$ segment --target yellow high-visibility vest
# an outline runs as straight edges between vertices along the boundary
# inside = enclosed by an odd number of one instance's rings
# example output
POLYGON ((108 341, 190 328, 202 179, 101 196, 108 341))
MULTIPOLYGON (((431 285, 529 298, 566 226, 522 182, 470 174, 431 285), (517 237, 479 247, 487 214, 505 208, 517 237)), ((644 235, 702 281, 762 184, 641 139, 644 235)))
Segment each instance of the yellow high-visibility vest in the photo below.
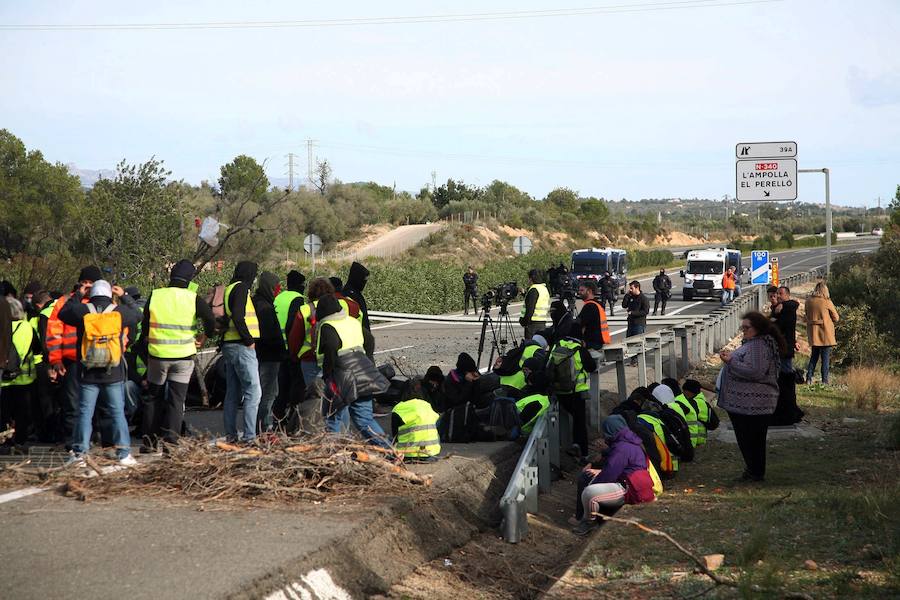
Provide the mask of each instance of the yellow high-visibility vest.
MULTIPOLYGON (((549 291, 546 284, 534 284, 528 288, 528 292, 535 288, 538 292, 538 296, 531 319, 531 323, 536 323, 547 322, 549 319, 549 314, 551 299, 549 291)), ((524 317, 526 312, 524 305, 521 311, 520 316, 524 317)))
POLYGON ((163 359, 172 359, 189 358, 196 354, 194 326, 196 315, 196 293, 188 289, 175 287, 156 288, 152 293, 148 307, 150 318, 148 336, 148 352, 150 356, 163 359))
POLYGON ((321 328, 325 326, 330 326, 336 331, 342 343, 341 347, 338 352, 338 356, 357 351, 364 352, 364 338, 362 325, 359 321, 349 316, 346 316, 340 319, 317 322, 317 326, 319 329, 317 336, 316 355, 319 366, 322 366, 323 356, 320 351, 321 335, 321 328))
MULTIPOLYGON (((241 337, 231 318, 231 311, 229 307, 229 302, 230 294, 233 289, 239 282, 235 282, 226 287, 224 295, 224 305, 225 313, 229 318, 228 327, 224 335, 224 341, 240 341, 241 337)), ((248 290, 245 311, 245 323, 253 340, 260 339, 260 331, 258 319, 248 290)))
POLYGON ((516 408, 520 415, 525 408, 530 404, 537 401, 541 406, 541 408, 535 416, 526 423, 522 425, 521 430, 523 434, 530 434, 538 418, 545 413, 546 413, 550 406, 549 396, 540 394, 534 394, 521 399, 516 402, 516 408))
POLYGON ((287 319, 290 307, 294 300, 303 297, 299 292, 289 290, 280 292, 275 298, 273 303, 276 314, 282 335, 286 346, 287 342, 286 328, 287 330, 287 319))
POLYGON ((524 348, 519 364, 519 369, 515 374, 500 377, 500 384, 506 386, 521 390, 526 386, 526 381, 524 372, 522 369, 524 362, 533 356, 540 346, 536 344, 531 344, 524 348))
POLYGON ((311 350, 313 326, 312 312, 317 304, 316 300, 312 305, 308 304, 304 304, 300 306, 298 314, 301 315, 305 322, 304 329, 305 336, 303 344, 299 350, 297 355, 298 359, 311 350))
POLYGON ((0 383, 1 387, 29 385, 34 382, 36 378, 35 360, 34 356, 31 352, 31 348, 35 334, 34 330, 29 322, 22 320, 15 320, 11 322, 12 334, 12 342, 19 356, 20 362, 20 374, 13 380, 0 383))
POLYGON ((692 446, 696 447, 705 442, 705 427, 698 419, 697 413, 683 394, 675 398, 674 402, 667 405, 683 417, 687 424, 689 429, 692 446))
POLYGON ((413 399, 401 402, 394 406, 392 413, 397 415, 403 423, 398 429, 396 448, 404 456, 410 458, 428 458, 436 456, 441 452, 441 448, 437 424, 439 416, 426 401, 419 399, 413 399))

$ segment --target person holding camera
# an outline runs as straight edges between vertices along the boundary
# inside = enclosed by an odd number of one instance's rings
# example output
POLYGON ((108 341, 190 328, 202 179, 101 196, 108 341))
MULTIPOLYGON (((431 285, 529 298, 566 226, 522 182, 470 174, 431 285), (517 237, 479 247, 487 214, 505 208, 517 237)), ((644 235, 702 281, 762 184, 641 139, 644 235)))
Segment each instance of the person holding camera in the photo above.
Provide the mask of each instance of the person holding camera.
POLYGON ((549 291, 544 281, 543 273, 537 269, 532 269, 528 274, 529 286, 525 296, 525 301, 520 316, 519 323, 525 328, 524 338, 529 339, 546 327, 549 314, 551 299, 549 291))
POLYGON ((478 276, 473 267, 469 266, 466 272, 463 276, 464 288, 464 314, 468 315, 468 307, 470 297, 471 299, 473 312, 477 313, 478 309, 477 303, 478 301, 478 297, 477 284, 478 276))
POLYGON ((654 291, 654 301, 653 316, 656 316, 660 303, 662 304, 662 315, 666 314, 666 305, 671 295, 672 284, 671 280, 663 268, 653 280, 652 284, 654 291))

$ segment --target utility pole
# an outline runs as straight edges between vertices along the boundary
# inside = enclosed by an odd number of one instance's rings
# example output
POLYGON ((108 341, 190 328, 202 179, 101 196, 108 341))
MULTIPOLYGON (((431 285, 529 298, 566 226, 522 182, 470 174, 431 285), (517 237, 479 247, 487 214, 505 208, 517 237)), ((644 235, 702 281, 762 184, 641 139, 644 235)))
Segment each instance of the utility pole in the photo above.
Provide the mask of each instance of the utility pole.
POLYGON ((437 174, 435 170, 431 170, 432 188, 432 192, 436 192, 436 178, 437 174))
POLYGON ((798 169, 798 173, 823 173, 825 176, 825 197, 826 219, 825 233, 826 243, 826 277, 830 276, 831 265, 832 227, 832 212, 830 198, 830 168, 820 168, 818 169, 798 169))
POLYGON ((294 161, 295 155, 294 153, 288 153, 287 157, 288 159, 288 165, 287 163, 288 170, 289 184, 288 189, 293 191, 294 185, 294 169, 295 165, 294 161))
POLYGON ((308 165, 308 179, 311 184, 313 182, 314 160, 314 153, 313 149, 317 140, 307 139, 306 141, 307 145, 308 165))

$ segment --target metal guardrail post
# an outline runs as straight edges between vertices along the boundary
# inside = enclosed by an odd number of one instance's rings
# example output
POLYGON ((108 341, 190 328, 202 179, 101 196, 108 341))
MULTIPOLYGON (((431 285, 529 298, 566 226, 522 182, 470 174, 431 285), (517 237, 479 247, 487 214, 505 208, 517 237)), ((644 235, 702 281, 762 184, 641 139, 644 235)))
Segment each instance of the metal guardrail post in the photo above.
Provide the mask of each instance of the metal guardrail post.
POLYGON ((560 450, 561 446, 560 423, 560 412, 558 402, 552 402, 546 414, 549 446, 548 450, 549 454, 549 461, 551 466, 560 469, 561 467, 561 456, 560 450))
POLYGON ((662 370, 662 358, 663 349, 659 332, 645 335, 645 345, 646 351, 652 355, 653 365, 654 381, 660 381, 664 376, 662 370))
POLYGON ((706 321, 701 319, 694 321, 698 339, 696 361, 698 363, 705 360, 706 356, 708 330, 706 321))
POLYGON ((545 426, 544 436, 539 439, 537 443, 537 477, 538 487, 541 492, 549 492, 552 483, 549 447, 550 445, 549 432, 545 426))
POLYGON ((680 348, 681 352, 680 359, 680 371, 679 375, 686 375, 690 369, 690 350, 689 341, 690 333, 687 325, 683 325, 674 327, 674 333, 680 342, 680 348))
POLYGON ((644 338, 635 336, 635 338, 626 339, 627 354, 636 356, 638 372, 638 386, 648 386, 646 363, 646 354, 644 338))
POLYGON ((532 466, 528 466, 523 469, 525 493, 525 499, 523 506, 526 512, 535 513, 538 511, 538 467, 532 466))
POLYGON ((674 379, 678 379, 678 365, 676 351, 676 337, 675 332, 669 329, 665 329, 657 332, 660 337, 661 353, 665 351, 664 365, 665 376, 670 377, 674 379))
POLYGON ((603 350, 604 358, 604 362, 615 364, 617 384, 617 390, 619 398, 619 402, 625 401, 628 395, 624 364, 625 356, 625 347, 619 344, 614 345, 604 346, 603 350))

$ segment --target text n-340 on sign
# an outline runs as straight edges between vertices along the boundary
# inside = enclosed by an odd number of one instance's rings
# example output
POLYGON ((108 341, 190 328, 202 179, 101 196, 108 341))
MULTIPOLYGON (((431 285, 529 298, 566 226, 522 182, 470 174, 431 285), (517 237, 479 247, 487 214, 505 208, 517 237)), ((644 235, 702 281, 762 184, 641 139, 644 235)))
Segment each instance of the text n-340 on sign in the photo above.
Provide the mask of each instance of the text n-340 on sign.
POLYGON ((758 159, 754 160, 736 160, 736 200, 741 201, 786 201, 797 200, 797 159, 758 159))

